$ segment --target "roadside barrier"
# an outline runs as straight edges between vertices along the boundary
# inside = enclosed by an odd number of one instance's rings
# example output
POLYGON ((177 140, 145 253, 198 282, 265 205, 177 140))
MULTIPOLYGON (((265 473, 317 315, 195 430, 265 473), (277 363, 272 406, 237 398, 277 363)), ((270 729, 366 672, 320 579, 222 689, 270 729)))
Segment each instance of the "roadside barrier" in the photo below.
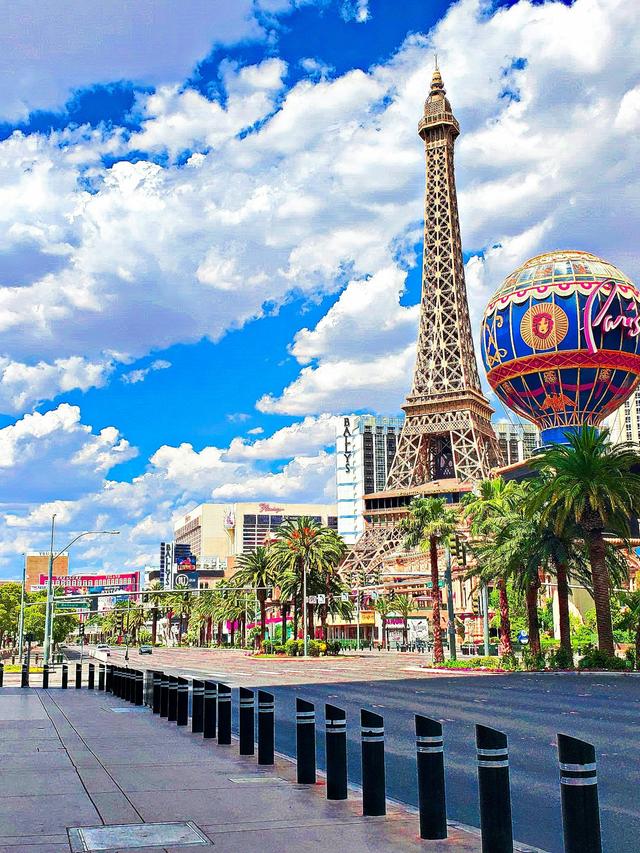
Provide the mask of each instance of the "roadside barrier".
MULTIPOLYGON (((564 847, 564 853, 602 853, 595 746, 566 734, 557 734, 564 847)), ((514 853, 507 734, 483 725, 476 725, 476 740, 482 853, 514 853)), ((447 821, 443 730, 440 721, 415 714, 416 760, 420 838, 432 840, 447 839, 447 821)), ((137 705, 150 704, 154 713, 180 726, 188 726, 190 680, 156 671, 131 670, 127 667, 98 664, 98 688, 137 705)), ((365 817, 386 815, 385 736, 383 716, 361 708, 360 723, 362 783, 362 812, 365 817)), ((273 766, 275 757, 275 696, 270 692, 239 687, 239 751, 242 756, 255 755, 255 719, 257 694, 257 765, 273 766)), ((219 745, 231 745, 232 687, 219 681, 192 679, 192 732, 210 740, 217 736, 219 745)), ((326 703, 325 714, 326 796, 330 800, 343 800, 348 798, 347 723, 345 710, 326 703)), ((296 776, 298 784, 316 784, 316 721, 314 704, 296 696, 296 776)), ((49 689, 51 666, 43 665, 42 688, 49 689)), ((68 663, 62 663, 61 689, 68 689, 68 663)), ((82 664, 75 663, 75 688, 82 687, 82 664)), ((95 689, 95 665, 89 662, 88 689, 95 689)), ((21 687, 29 687, 28 665, 21 665, 21 687)), ((0 687, 3 683, 4 665, 0 661, 0 687)))
POLYGON ((587 742, 562 734, 558 734, 558 747, 564 843, 565 853, 601 853, 602 848, 598 798, 596 756, 594 745, 587 742))
POLYGON ((178 679, 174 676, 169 676, 168 701, 168 707, 167 720, 170 722, 177 722, 177 695, 178 679))
POLYGON ((217 701, 218 745, 231 745, 231 687, 223 683, 218 682, 217 687, 217 701))
POLYGON ((418 798, 419 806, 420 838, 434 840, 447 838, 447 827, 444 764, 444 752, 442 726, 438 721, 416 714, 415 721, 417 760, 418 798))
POLYGON ((239 754, 249 756, 254 755, 254 716, 255 700, 253 691, 243 687, 239 687, 239 754))
POLYGON ((275 718, 275 695, 259 689, 258 694, 258 756, 257 761, 258 765, 274 765, 274 758, 275 718))
POLYGON ((188 726, 188 711, 189 689, 189 683, 187 679, 180 677, 177 680, 177 709, 176 722, 178 726, 188 726))
POLYGON ((0 661, 0 687, 4 686, 3 685, 4 677, 4 663, 0 661))
POLYGON ((327 799, 334 800, 340 800, 347 799, 347 754, 346 715, 345 711, 330 704, 325 704, 326 777, 327 799))
POLYGON ((160 714, 161 700, 161 692, 162 674, 158 671, 153 671, 152 676, 152 710, 153 714, 160 714))
POLYGON ((314 704, 296 697, 296 747, 297 769, 297 784, 316 784, 316 732, 315 709, 314 704))
POLYGON ((169 677, 165 673, 161 673, 161 694, 160 717, 167 718, 168 716, 168 707, 169 685, 169 677))
POLYGON ((193 679, 192 684, 192 724, 191 729, 192 733, 202 734, 203 730, 203 717, 204 695, 204 681, 193 679))
POLYGON ((507 737, 505 733, 482 725, 476 725, 476 736, 480 814, 483 853, 513 853, 513 839, 507 737))
POLYGON ((204 680, 203 707, 203 727, 202 731, 204 739, 211 739, 216 737, 217 721, 217 695, 218 691, 216 682, 204 680))
POLYGON ((361 738, 363 809, 363 816, 381 816, 386 814, 386 793, 385 770, 384 741, 384 724, 383 717, 375 713, 361 709, 361 738))
POLYGON ((144 702, 144 672, 136 670, 135 673, 135 706, 143 706, 144 702))

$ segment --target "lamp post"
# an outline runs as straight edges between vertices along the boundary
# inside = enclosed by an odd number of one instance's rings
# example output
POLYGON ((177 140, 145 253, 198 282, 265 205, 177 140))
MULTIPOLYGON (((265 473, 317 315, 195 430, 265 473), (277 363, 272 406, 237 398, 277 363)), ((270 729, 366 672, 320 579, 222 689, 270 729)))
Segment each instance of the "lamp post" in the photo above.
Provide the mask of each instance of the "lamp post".
POLYGON ((20 664, 22 661, 24 625, 24 612, 25 596, 26 574, 26 552, 23 555, 23 567, 21 591, 21 596, 19 620, 19 642, 18 657, 20 664))
MULTIPOLYGON (((448 636, 450 659, 455 661, 457 659, 456 650, 455 617, 453 599, 451 562, 451 554, 448 542, 445 546, 446 556, 445 581, 447 592, 448 630, 448 636)), ((438 591, 433 591, 436 596, 438 591)))
POLYGON ((120 531, 109 531, 105 530, 93 531, 86 531, 77 535, 67 545, 54 555, 53 551, 54 535, 54 527, 56 514, 52 514, 51 537, 48 572, 45 626, 44 648, 43 663, 48 665, 50 661, 53 615, 53 566, 56 559, 73 545, 77 541, 84 536, 101 534, 112 535, 117 535, 120 531))
POLYGON ((307 582, 308 558, 306 552, 303 561, 303 657, 307 657, 308 648, 307 627, 307 582))

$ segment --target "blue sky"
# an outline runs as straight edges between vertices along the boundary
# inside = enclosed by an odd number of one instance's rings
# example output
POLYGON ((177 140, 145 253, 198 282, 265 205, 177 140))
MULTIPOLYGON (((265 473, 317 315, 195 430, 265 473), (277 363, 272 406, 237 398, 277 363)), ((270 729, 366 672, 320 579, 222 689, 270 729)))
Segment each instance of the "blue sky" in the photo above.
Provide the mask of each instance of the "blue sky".
POLYGON ((25 0, 6 15, 7 51, 0 65, 0 371, 0 576, 15 574, 19 552, 42 547, 48 518, 56 510, 63 532, 107 525, 124 531, 117 546, 92 543, 77 552, 77 568, 135 566, 156 561, 157 543, 169 534, 172 516, 203 500, 270 499, 333 499, 332 418, 347 410, 397 413, 410 384, 416 334, 422 230, 423 156, 416 128, 437 51, 447 89, 463 131, 457 145, 457 175, 469 297, 476 330, 489 294, 514 267, 538 251, 563 246, 590 249, 638 278, 637 233, 640 108, 638 10, 621 0, 502 4, 463 0, 455 4, 372 0, 242 0, 226 3, 110 0, 95 7, 77 0, 25 0))

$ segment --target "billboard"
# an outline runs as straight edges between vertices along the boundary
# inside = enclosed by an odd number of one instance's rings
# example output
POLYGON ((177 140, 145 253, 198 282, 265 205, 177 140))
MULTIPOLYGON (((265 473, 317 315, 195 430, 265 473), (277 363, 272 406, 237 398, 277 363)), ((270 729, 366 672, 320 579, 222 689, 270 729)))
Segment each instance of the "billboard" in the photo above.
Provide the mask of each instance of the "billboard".
MULTIPOLYGON (((62 587, 66 595, 85 594, 93 592, 104 592, 109 593, 117 591, 130 592, 139 590, 139 571, 126 573, 93 575, 84 574, 63 576, 56 576, 52 577, 53 586, 57 588, 62 587)), ((40 574, 40 585, 46 588, 47 582, 47 574, 40 574)))

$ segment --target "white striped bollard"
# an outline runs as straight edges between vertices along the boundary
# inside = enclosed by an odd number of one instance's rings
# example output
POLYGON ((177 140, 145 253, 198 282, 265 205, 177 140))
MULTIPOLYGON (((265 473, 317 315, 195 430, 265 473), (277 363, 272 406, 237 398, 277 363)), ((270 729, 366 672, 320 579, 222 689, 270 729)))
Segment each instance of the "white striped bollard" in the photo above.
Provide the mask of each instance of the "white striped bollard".
POLYGON ((254 755, 254 711, 255 705, 254 692, 248 688, 240 687, 239 690, 239 754, 249 756, 254 755))
POLYGON ((231 689, 228 685, 218 682, 217 688, 218 745, 231 745, 231 689))
POLYGON ((218 691, 216 682, 205 680, 204 685, 203 725, 203 738, 208 739, 216 738, 217 724, 217 697, 218 691))
POLYGON ((93 690, 95 689, 95 665, 89 662, 88 669, 88 689, 93 690))
POLYGON ((43 664, 42 677, 42 688, 47 689, 49 685, 49 664, 43 664))
POLYGON ((326 755, 327 799, 334 800, 340 800, 347 799, 347 779, 346 714, 344 710, 330 704, 325 704, 325 733, 326 755))
POLYGON ((161 687, 160 710, 160 718, 167 718, 168 714, 169 676, 163 672, 161 674, 161 687))
POLYGON ((447 827, 445 785, 443 743, 442 725, 437 721, 417 714, 415 718, 416 736, 418 791, 420 832, 420 838, 434 840, 447 838, 447 827))
POLYGON ((177 708, 178 678, 174 676, 169 676, 168 703, 168 709, 167 720, 170 722, 177 722, 177 708))
POLYGON ((204 693, 204 682, 193 678, 192 685, 192 719, 191 732, 199 734, 203 732, 203 715, 204 693))
POLYGON ((275 701, 274 695, 262 690, 258 690, 258 754, 257 761, 258 765, 274 765, 274 735, 275 701))
POLYGON ((142 671, 136 670, 134 676, 134 700, 136 706, 144 706, 144 672, 142 671))
POLYGON ((189 683, 187 679, 180 677, 177 680, 177 707, 176 722, 178 726, 188 726, 188 711, 189 689, 189 683))
POLYGON ((506 734, 497 730, 476 724, 476 737, 482 844, 482 853, 513 853, 513 841, 508 751, 506 734))
POLYGON ((559 733, 557 737, 558 742, 564 845, 565 853, 601 853, 602 849, 597 783, 597 773, 595 749, 593 744, 559 733))
POLYGON ((102 664, 99 664, 98 673, 98 691, 105 691, 105 685, 106 665, 102 664))
POLYGON ((316 732, 315 709, 313 704, 300 698, 296 698, 296 746, 297 768, 297 784, 316 784, 316 732))
POLYGON ((162 677, 160 671, 152 671, 152 713, 160 715, 161 699, 161 683, 162 677))
POLYGON ((361 714, 361 746, 363 805, 363 816, 380 816, 386 814, 386 792, 384 744, 384 721, 381 715, 362 709, 361 714))
POLYGON ((75 689, 81 689, 82 685, 82 663, 76 663, 75 678, 75 689))

